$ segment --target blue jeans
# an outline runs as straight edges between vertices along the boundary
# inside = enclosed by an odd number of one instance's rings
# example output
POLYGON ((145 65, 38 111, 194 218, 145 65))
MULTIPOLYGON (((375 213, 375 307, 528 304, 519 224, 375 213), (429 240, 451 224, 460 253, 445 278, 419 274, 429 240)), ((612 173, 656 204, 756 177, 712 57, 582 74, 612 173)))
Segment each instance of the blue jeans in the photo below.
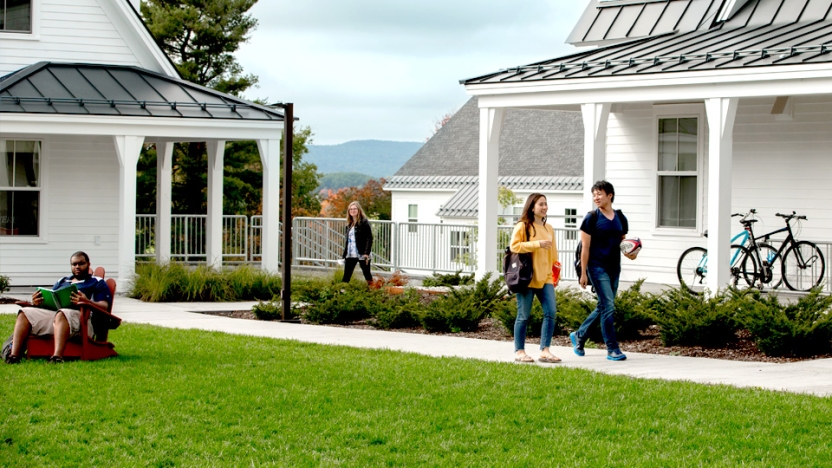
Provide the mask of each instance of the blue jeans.
POLYGON ((537 289, 528 288, 525 292, 516 294, 518 311, 514 326, 514 333, 515 351, 524 350, 527 326, 533 302, 535 295, 541 303, 544 315, 541 330, 541 338, 540 349, 548 348, 550 345, 555 326, 556 314, 556 296, 553 284, 545 284, 543 288, 537 289))
POLYGON ((583 343, 591 325, 600 317, 601 332, 608 351, 618 349, 619 345, 616 339, 614 324, 614 300, 618 287, 620 271, 609 272, 603 267, 588 265, 587 270, 587 275, 596 292, 598 300, 596 309, 592 311, 576 332, 579 342, 583 343))

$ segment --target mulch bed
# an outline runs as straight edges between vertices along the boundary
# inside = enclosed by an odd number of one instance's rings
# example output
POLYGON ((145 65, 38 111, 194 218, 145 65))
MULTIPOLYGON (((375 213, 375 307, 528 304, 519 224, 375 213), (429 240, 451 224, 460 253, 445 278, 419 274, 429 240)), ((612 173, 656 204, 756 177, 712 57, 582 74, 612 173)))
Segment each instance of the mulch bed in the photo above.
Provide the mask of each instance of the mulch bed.
MULTIPOLYGON (((698 357, 742 361, 780 363, 795 362, 813 359, 832 358, 832 353, 808 357, 778 357, 766 356, 759 350, 748 332, 744 330, 738 333, 738 340, 724 348, 708 348, 697 346, 663 346, 659 337, 658 329, 654 325, 650 329, 643 331, 640 339, 621 341, 620 345, 623 351, 654 354, 698 357)), ((388 330, 395 332, 423 334, 429 334, 501 341, 509 342, 514 340, 496 319, 486 318, 480 324, 478 330, 471 332, 447 333, 431 333, 422 328, 407 328, 388 330)), ((258 320, 251 311, 236 311, 216 314, 234 318, 258 320)), ((553 337, 552 346, 572 347, 568 336, 557 335, 553 337)), ((363 322, 358 322, 348 325, 325 325, 338 327, 364 329, 377 329, 363 322)), ((526 343, 533 345, 539 344, 539 338, 529 338, 526 343)))

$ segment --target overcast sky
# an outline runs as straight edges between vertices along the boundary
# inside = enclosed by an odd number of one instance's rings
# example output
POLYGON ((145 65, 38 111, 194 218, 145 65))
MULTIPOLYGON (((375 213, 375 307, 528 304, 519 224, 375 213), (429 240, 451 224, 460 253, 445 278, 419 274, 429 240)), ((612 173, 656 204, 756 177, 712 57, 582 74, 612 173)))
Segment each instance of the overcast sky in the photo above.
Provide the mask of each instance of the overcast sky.
POLYGON ((237 56, 245 71, 259 76, 259 87, 248 91, 246 97, 295 103, 295 113, 301 124, 313 128, 314 144, 334 144, 361 139, 423 141, 432 134, 434 123, 446 113, 456 111, 469 98, 459 80, 510 67, 561 56, 576 50, 564 42, 589 0, 350 0, 260 0, 250 12, 260 22, 249 42, 238 51, 237 56))

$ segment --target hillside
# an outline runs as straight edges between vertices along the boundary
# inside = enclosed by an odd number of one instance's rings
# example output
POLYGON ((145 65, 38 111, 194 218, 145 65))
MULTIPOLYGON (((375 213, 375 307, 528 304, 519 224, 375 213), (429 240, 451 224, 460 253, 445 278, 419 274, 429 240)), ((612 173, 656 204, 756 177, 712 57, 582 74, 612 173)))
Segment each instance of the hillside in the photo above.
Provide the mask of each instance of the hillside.
POLYGON ((372 140, 355 140, 336 145, 308 145, 309 153, 304 156, 304 161, 316 164, 320 173, 326 174, 338 172, 355 172, 369 175, 374 178, 384 177, 389 178, 424 144, 420 142, 407 142, 372 140))

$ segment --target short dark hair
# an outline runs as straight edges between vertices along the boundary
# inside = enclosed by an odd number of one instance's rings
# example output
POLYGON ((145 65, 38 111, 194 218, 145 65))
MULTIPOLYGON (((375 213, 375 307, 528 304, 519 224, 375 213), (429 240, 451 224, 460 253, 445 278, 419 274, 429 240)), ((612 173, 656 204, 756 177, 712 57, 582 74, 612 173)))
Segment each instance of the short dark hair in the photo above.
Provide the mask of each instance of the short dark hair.
POLYGON ((78 256, 83 256, 88 264, 90 261, 89 257, 85 252, 81 251, 77 251, 71 255, 70 260, 78 256))
POLYGON ((595 182, 591 189, 591 192, 599 191, 603 191, 607 194, 612 195, 611 201, 614 202, 615 194, 614 188, 612 184, 605 180, 600 180, 595 182))

